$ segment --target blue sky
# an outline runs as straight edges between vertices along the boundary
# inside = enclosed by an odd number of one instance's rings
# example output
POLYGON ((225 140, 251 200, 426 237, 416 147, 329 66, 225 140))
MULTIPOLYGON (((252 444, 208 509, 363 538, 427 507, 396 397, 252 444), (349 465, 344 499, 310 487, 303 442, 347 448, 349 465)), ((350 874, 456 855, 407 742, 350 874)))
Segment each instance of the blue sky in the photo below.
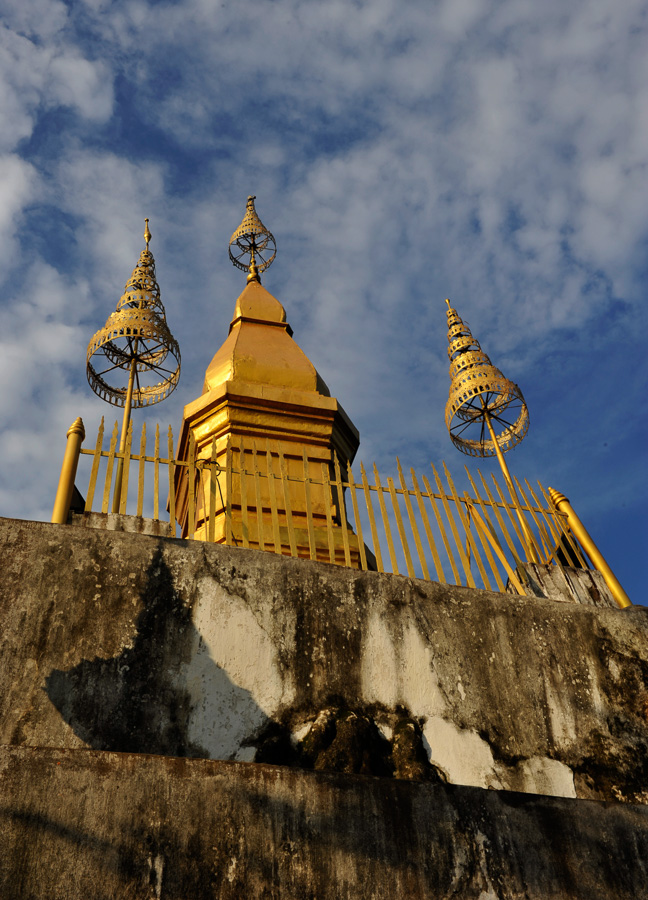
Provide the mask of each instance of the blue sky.
POLYGON ((388 474, 396 457, 420 469, 444 458, 453 472, 467 461, 450 445, 442 417, 448 389, 444 298, 449 296, 496 365, 523 388, 532 422, 524 443, 507 457, 514 473, 551 484, 568 495, 633 600, 643 602, 643 560, 646 550, 646 324, 648 217, 648 4, 637 0, 563 0, 308 2, 289 0, 241 2, 116 0, 0 1, 0 381, 0 514, 49 519, 67 426, 80 414, 92 435, 100 417, 114 412, 91 393, 85 378, 86 343, 113 310, 141 250, 144 217, 149 215, 163 303, 184 358, 180 387, 146 419, 179 425, 183 406, 200 393, 205 367, 223 339, 244 277, 227 261, 227 240, 242 218, 247 194, 256 193, 258 213, 277 238, 278 256, 263 283, 285 306, 296 337, 362 433, 359 456, 388 474))

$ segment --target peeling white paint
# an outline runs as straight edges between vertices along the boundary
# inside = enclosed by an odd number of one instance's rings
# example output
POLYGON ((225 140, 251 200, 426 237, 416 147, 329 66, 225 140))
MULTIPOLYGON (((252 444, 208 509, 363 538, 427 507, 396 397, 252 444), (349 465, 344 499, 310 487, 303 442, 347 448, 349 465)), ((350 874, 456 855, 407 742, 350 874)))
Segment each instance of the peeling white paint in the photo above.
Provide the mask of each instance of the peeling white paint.
POLYGON ((226 592, 212 580, 205 579, 198 586, 198 600, 194 609, 194 624, 197 632, 194 653, 181 674, 185 689, 189 691, 193 705, 188 731, 190 740, 199 745, 214 759, 233 758, 246 738, 255 733, 283 701, 291 702, 292 697, 285 697, 286 691, 277 662, 274 644, 244 600, 226 592))
POLYGON ((476 786, 485 788, 501 786, 496 772, 495 763, 490 745, 474 731, 460 728, 440 716, 433 716, 424 724, 423 733, 429 747, 430 761, 444 772, 451 783, 476 786))
POLYGON ((556 760, 544 757, 533 757, 518 763, 514 770, 509 770, 506 777, 507 787, 511 790, 561 797, 576 798, 573 771, 566 765, 556 760))
POLYGON ((439 688, 438 678, 434 666, 432 649, 413 622, 409 622, 403 631, 400 654, 399 689, 399 698, 414 716, 433 716, 441 714, 445 709, 446 705, 439 688))
POLYGON ((559 693, 555 686, 556 682, 559 679, 555 671, 543 673, 543 678, 551 732, 556 745, 561 746, 573 743, 577 737, 576 724, 574 720, 574 709, 571 697, 565 691, 559 693))
POLYGON ((366 628, 362 649, 361 676, 363 693, 368 702, 377 702, 392 708, 396 703, 398 690, 398 679, 396 659, 396 654, 392 637, 383 618, 377 612, 373 612, 367 617, 366 628))

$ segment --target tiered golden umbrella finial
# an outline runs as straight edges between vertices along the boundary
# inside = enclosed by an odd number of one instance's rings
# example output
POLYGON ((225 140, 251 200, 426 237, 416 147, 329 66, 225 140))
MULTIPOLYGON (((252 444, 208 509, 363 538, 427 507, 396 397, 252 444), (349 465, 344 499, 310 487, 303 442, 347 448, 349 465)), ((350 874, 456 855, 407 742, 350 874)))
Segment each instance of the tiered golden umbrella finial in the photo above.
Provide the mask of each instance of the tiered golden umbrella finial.
MULTIPOLYGON (((117 305, 116 311, 110 315, 104 327, 93 336, 87 349, 87 375, 90 386, 101 398, 114 405, 125 408, 120 443, 120 453, 124 452, 131 409, 153 405, 165 399, 177 386, 180 374, 180 350, 168 327, 155 272, 155 261, 149 249, 150 238, 149 220, 145 219, 144 237, 146 245, 117 305), (117 380, 121 373, 128 376, 125 385, 117 380)), ((119 459, 112 511, 117 511, 120 491, 123 459, 119 459)))
POLYGON ((254 203, 256 196, 248 196, 245 214, 241 224, 231 236, 229 248, 229 256, 233 264, 243 271, 248 270, 247 282, 255 281, 260 282, 260 274, 272 264, 276 254, 276 242, 271 232, 263 225, 256 212, 254 203))
POLYGON ((506 377, 492 363, 468 327, 447 299, 449 373, 451 380, 449 395, 445 411, 446 426, 453 444, 465 454, 477 457, 496 456, 519 517, 525 535, 529 561, 537 562, 526 522, 520 511, 517 494, 503 454, 523 441, 529 426, 528 409, 520 388, 506 377))

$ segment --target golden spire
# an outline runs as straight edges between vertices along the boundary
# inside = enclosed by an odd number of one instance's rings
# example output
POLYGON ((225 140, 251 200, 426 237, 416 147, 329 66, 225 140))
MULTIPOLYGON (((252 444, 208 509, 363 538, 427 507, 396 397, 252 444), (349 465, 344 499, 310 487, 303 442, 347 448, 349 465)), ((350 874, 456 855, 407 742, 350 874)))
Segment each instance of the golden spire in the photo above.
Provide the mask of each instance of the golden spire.
POLYGON ((263 225, 256 212, 254 203, 256 196, 248 196, 246 211, 240 226, 231 236, 229 244, 229 255, 233 264, 243 271, 248 270, 247 283, 253 281, 260 282, 260 273, 270 266, 276 256, 276 244, 272 233, 263 225))
POLYGON ((465 454, 480 457, 496 456, 519 517, 525 538, 527 558, 531 562, 538 562, 529 528, 521 511, 515 488, 503 455, 523 440, 529 425, 528 409, 520 388, 504 376, 491 362, 447 298, 447 305, 449 374, 451 378, 450 390, 445 412, 445 421, 453 444, 465 454))
MULTIPOLYGON (((149 249, 150 234, 147 218, 144 236, 146 245, 117 305, 116 311, 110 315, 104 327, 93 336, 87 350, 87 378, 92 390, 109 403, 125 408, 120 445, 120 452, 124 451, 131 409, 155 404, 165 399, 177 386, 180 373, 180 353, 179 348, 168 327, 155 272, 155 261, 149 249), (114 383, 120 372, 128 375, 126 384, 114 383)), ((119 459, 113 512, 118 501, 123 459, 119 459)))
POLYGON ((468 455, 482 457, 498 455, 498 451, 506 452, 522 441, 529 427, 528 410, 520 388, 506 378, 491 362, 456 311, 446 299, 448 327, 448 356, 451 362, 449 372, 451 379, 450 390, 445 412, 446 427, 455 446, 468 455))

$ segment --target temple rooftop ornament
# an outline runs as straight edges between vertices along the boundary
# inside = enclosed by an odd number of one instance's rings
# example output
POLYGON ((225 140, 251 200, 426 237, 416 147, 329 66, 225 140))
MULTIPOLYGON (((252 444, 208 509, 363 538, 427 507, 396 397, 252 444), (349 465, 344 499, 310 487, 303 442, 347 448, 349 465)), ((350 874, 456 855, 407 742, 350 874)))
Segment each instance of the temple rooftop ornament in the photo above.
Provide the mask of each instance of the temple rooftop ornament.
POLYGON ((256 196, 249 196, 247 200, 246 212, 240 225, 231 236, 229 247, 229 256, 233 264, 243 271, 248 270, 248 283, 252 281, 260 282, 260 273, 266 270, 272 263, 276 254, 276 244, 272 233, 263 225, 256 212, 254 203, 256 196))
POLYGON ((359 444, 358 432, 305 353, 296 343, 283 306, 260 282, 260 275, 273 261, 276 250, 274 237, 260 221, 254 207, 254 197, 249 197, 243 221, 230 240, 229 257, 238 268, 248 271, 247 284, 236 301, 228 334, 206 369, 202 395, 185 406, 177 454, 179 460, 194 458, 199 467, 202 460, 214 459, 235 473, 229 481, 219 475, 218 495, 210 502, 207 467, 196 486, 187 485, 186 467, 178 467, 176 514, 184 536, 188 535, 190 510, 196 510, 192 531, 197 539, 207 539, 211 524, 215 542, 224 543, 229 527, 234 544, 264 548, 269 535, 276 534, 285 552, 290 553, 286 514, 287 503, 296 526, 298 556, 345 564, 344 544, 348 541, 353 565, 359 565, 358 539, 348 522, 341 520, 336 510, 342 508, 335 496, 327 496, 325 484, 336 462, 345 475, 359 444), (255 478, 254 471, 278 473, 283 457, 289 478, 295 478, 288 497, 279 497, 278 520, 272 521, 269 478, 255 478), (329 543, 326 515, 332 502, 334 539, 329 543), (226 499, 230 499, 231 523, 226 522, 226 499), (309 537, 307 522, 314 521, 313 532, 309 537), (308 498, 304 493, 304 478, 308 479, 308 498))
MULTIPOLYGON (((503 454, 512 449, 524 439, 529 427, 528 409, 520 388, 506 377, 492 363, 457 312, 446 298, 447 308, 449 373, 451 380, 449 395, 445 410, 445 421, 452 443, 465 454, 477 457, 496 456, 519 517, 524 534, 528 536, 528 526, 519 509, 520 503, 503 454)), ((530 537, 526 546, 529 562, 537 562, 530 537)))
MULTIPOLYGON (((92 337, 87 350, 87 378, 92 390, 105 401, 124 409, 124 413, 119 452, 124 453, 131 409, 153 405, 165 399, 177 386, 180 374, 180 350, 168 327, 155 272, 155 262, 149 247, 151 236, 147 217, 144 235, 146 245, 117 305, 116 311, 110 315, 105 325, 92 337), (125 378, 125 384, 118 381, 120 375, 125 378)), ((119 459, 113 506, 113 511, 117 511, 123 459, 119 459)))

